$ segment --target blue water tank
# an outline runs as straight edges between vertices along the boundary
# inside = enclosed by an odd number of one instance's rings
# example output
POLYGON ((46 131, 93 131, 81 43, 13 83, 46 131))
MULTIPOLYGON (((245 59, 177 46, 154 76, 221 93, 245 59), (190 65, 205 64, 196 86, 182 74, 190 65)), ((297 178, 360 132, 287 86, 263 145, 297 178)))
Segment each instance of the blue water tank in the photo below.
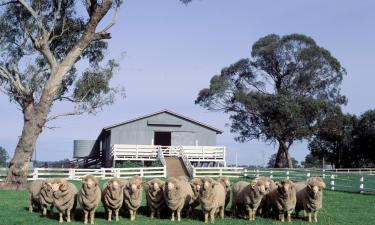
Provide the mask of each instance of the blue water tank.
POLYGON ((93 151, 93 147, 95 144, 96 140, 74 140, 74 145, 73 158, 84 158, 89 156, 93 151))

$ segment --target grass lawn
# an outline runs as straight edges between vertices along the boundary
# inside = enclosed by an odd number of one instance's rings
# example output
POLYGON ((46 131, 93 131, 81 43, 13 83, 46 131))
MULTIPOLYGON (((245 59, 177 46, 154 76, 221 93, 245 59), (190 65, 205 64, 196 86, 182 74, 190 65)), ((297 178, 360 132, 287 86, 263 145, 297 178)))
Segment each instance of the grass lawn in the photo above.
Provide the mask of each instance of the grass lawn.
MULTIPOLYGON (((375 195, 364 195, 355 193, 339 192, 325 191, 323 209, 320 214, 318 224, 325 224, 323 225, 333 224, 344 225, 348 224, 359 225, 370 225, 375 224, 375 195)), ((18 192, 14 191, 0 191, 0 225, 43 225, 58 224, 58 216, 56 212, 53 216, 47 217, 41 217, 39 213, 35 212, 31 213, 28 212, 28 191, 22 191, 18 192)), ((151 220, 145 214, 146 208, 142 207, 134 223, 131 223, 127 217, 121 217, 119 222, 108 222, 105 220, 104 209, 101 205, 97 211, 95 224, 147 224, 149 225, 174 224, 167 219, 156 220, 151 220)), ((234 224, 238 225, 253 224, 282 224, 282 223, 271 219, 257 218, 256 221, 249 221, 241 219, 233 219, 228 217, 223 220, 217 219, 216 224, 234 224)), ((193 220, 183 218, 180 223, 173 222, 179 224, 203 224, 201 217, 193 220)), ((71 224, 83 224, 82 219, 78 214, 71 224)), ((309 224, 301 219, 300 219, 293 218, 292 224, 309 224)))

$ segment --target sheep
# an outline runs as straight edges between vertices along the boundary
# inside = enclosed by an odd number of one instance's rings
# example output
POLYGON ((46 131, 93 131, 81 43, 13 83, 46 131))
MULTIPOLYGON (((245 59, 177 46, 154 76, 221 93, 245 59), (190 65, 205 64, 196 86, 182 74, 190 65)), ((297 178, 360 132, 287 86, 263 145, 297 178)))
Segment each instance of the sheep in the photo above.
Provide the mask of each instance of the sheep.
POLYGON ((146 196, 147 204, 148 208, 150 212, 150 218, 153 219, 156 212, 156 214, 157 218, 161 219, 160 218, 161 211, 165 208, 165 203, 162 189, 165 183, 165 182, 157 178, 155 178, 145 183, 144 187, 146 196))
POLYGON ((260 176, 261 177, 257 177, 256 180, 259 180, 264 182, 265 186, 265 194, 262 199, 258 208, 258 213, 262 215, 265 215, 267 212, 266 202, 267 196, 270 192, 276 188, 276 184, 275 183, 271 178, 260 176))
POLYGON ((277 183, 276 184, 277 188, 270 192, 267 196, 267 206, 271 209, 273 213, 278 215, 278 219, 283 222, 285 221, 285 214, 287 214, 287 218, 288 222, 291 222, 291 214, 293 211, 296 205, 296 191, 295 186, 293 182, 287 179, 277 183))
POLYGON ((41 207, 40 201, 39 198, 41 189, 43 185, 43 181, 41 180, 38 180, 31 182, 29 187, 30 199, 29 208, 29 212, 32 212, 34 208, 40 209, 41 207))
POLYGON ((193 209, 197 207, 200 204, 199 199, 199 193, 202 185, 201 180, 200 178, 194 178, 190 181, 190 185, 192 189, 193 193, 193 203, 191 204, 191 208, 193 209))
POLYGON ((238 211, 246 210, 248 214, 248 220, 255 220, 256 211, 259 206, 262 199, 265 194, 265 183, 261 180, 253 179, 250 183, 242 181, 237 182, 233 186, 232 209, 232 214, 237 217, 238 211))
POLYGON ((207 177, 202 178, 202 187, 200 190, 199 194, 199 198, 202 210, 204 214, 204 222, 208 224, 208 215, 210 215, 211 223, 215 223, 215 214, 220 211, 220 216, 222 220, 224 217, 224 212, 226 192, 224 186, 218 182, 209 177, 205 176, 207 177))
POLYGON ((111 221, 112 217, 112 213, 114 212, 116 221, 119 221, 119 211, 121 208, 123 204, 123 199, 124 195, 123 192, 124 186, 124 182, 121 180, 117 178, 111 178, 104 186, 102 192, 102 202, 104 206, 106 213, 108 216, 108 221, 111 221))
POLYGON ((53 204, 59 212, 59 223, 63 222, 63 214, 66 214, 66 218, 67 222, 71 222, 71 212, 75 209, 77 201, 77 192, 78 194, 77 188, 73 184, 68 182, 64 179, 55 179, 51 185, 52 186, 53 194, 53 204))
POLYGON ((231 184, 229 178, 225 176, 220 176, 222 177, 219 177, 217 181, 221 183, 223 185, 226 192, 225 201, 225 207, 223 208, 226 208, 230 200, 231 186, 231 184))
POLYGON ((130 220, 134 222, 136 215, 136 213, 141 204, 142 198, 142 190, 141 192, 142 186, 142 178, 139 176, 135 176, 126 181, 124 189, 124 202, 123 206, 127 209, 130 215, 130 220))
POLYGON ((53 192, 52 187, 53 179, 45 179, 47 180, 43 181, 41 191, 40 189, 39 200, 40 204, 43 210, 42 214, 45 216, 47 215, 47 208, 50 208, 50 213, 52 213, 53 203, 53 192))
POLYGON ((187 215, 189 215, 191 205, 194 201, 193 198, 194 194, 191 187, 186 178, 182 177, 177 178, 171 177, 167 179, 167 180, 163 188, 163 192, 165 201, 167 205, 171 212, 171 221, 175 221, 175 212, 177 215, 177 220, 181 222, 181 213, 182 209, 187 209, 187 215))
POLYGON ((84 213, 84 224, 88 224, 88 217, 90 217, 90 223, 94 225, 95 213, 96 209, 101 199, 101 191, 98 185, 99 184, 99 180, 98 178, 91 175, 88 175, 82 178, 82 186, 80 190, 78 195, 78 199, 84 213))
POLYGON ((307 216, 309 222, 312 222, 312 212, 314 216, 314 221, 317 222, 317 217, 318 211, 322 208, 323 190, 325 188, 325 184, 322 178, 318 177, 312 177, 306 181, 308 182, 299 183, 296 186, 296 193, 297 201, 295 211, 296 209, 296 215, 298 216, 300 210, 304 210, 305 216, 307 216))

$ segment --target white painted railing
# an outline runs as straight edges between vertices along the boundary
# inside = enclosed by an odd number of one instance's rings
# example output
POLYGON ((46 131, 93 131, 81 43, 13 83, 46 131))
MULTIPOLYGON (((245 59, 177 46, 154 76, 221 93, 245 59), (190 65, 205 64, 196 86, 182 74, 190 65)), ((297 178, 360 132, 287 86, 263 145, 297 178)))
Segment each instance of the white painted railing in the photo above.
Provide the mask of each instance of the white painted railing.
POLYGON ((244 168, 240 167, 194 167, 194 170, 193 177, 202 177, 206 176, 213 177, 225 176, 234 178, 238 178, 243 176, 244 172, 244 168))
MULTIPOLYGON (((93 175, 101 178, 102 179, 109 179, 114 177, 121 178, 128 178, 137 175, 146 178, 162 177, 166 178, 167 175, 165 166, 161 167, 152 167, 130 168, 111 168, 89 169, 65 168, 36 168, 29 171, 28 180, 33 180, 51 178, 65 178, 71 180, 78 180, 87 175, 93 175)), ((7 169, 1 167, 0 172, 0 180, 3 180, 5 178, 7 169)))
POLYGON ((194 175, 194 168, 188 158, 183 149, 181 149, 180 152, 180 156, 188 172, 190 177, 193 177, 194 175))
POLYGON ((178 156, 180 151, 183 150, 188 159, 191 163, 196 162, 219 162, 225 164, 226 151, 226 147, 214 146, 170 146, 148 145, 128 145, 116 144, 111 147, 112 151, 112 155, 115 161, 121 160, 132 161, 153 161, 157 160, 158 156, 158 151, 161 150, 163 151, 165 157, 174 156, 178 156))

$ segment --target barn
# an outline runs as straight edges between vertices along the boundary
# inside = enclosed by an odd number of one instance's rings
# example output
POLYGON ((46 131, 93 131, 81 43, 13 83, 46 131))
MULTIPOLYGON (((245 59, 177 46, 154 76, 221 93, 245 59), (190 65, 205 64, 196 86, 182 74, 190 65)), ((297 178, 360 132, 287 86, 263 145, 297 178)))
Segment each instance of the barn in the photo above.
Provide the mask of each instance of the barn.
POLYGON ((84 167, 114 167, 118 161, 134 161, 149 162, 158 160, 165 161, 176 159, 181 161, 185 160, 193 166, 214 166, 225 165, 225 147, 216 145, 217 135, 221 134, 223 131, 206 124, 168 110, 163 110, 154 113, 109 126, 103 128, 98 136, 96 140, 74 140, 74 151, 73 156, 78 164, 84 167))

